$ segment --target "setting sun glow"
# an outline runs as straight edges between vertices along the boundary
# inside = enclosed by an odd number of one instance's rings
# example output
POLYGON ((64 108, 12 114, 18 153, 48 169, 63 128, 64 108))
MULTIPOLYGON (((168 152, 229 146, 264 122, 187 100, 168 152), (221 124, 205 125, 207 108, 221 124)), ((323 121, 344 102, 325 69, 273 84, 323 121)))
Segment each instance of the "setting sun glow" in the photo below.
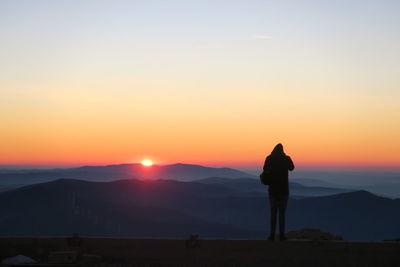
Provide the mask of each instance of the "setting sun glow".
POLYGON ((144 160, 140 163, 144 166, 147 166, 148 167, 153 165, 153 162, 151 160, 147 159, 144 160))

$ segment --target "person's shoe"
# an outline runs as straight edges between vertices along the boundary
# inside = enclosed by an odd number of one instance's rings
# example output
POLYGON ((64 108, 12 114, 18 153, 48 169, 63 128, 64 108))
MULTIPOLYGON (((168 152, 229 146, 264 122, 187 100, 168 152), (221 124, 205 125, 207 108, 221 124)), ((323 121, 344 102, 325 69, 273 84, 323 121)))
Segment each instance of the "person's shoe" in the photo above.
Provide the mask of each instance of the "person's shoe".
POLYGON ((275 239, 275 235, 269 235, 268 238, 269 241, 274 241, 275 239))
POLYGON ((287 237, 283 234, 281 234, 279 239, 281 240, 279 241, 286 241, 287 239, 287 237))

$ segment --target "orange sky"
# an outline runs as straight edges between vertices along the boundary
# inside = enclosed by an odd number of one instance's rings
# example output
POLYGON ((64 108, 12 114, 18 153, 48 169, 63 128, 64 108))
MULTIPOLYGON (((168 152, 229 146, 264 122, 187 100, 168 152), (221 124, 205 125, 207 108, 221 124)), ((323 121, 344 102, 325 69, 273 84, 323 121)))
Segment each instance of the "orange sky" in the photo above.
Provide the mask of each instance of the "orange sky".
POLYGON ((261 92, 255 97, 246 96, 246 88, 232 92, 225 98, 223 93, 213 95, 213 101, 203 102, 199 94, 182 96, 176 95, 154 97, 143 92, 141 100, 129 93, 123 96, 93 94, 97 97, 92 98, 79 92, 69 91, 64 95, 50 91, 43 95, 33 94, 20 101, 27 102, 44 101, 27 108, 14 111, 14 115, 3 120, 3 129, 1 133, 2 149, 0 160, 3 164, 100 164, 138 162, 144 157, 148 157, 159 163, 183 162, 216 165, 246 165, 259 164, 272 149, 277 142, 282 142, 293 159, 299 164, 396 165, 400 163, 398 154, 400 143, 396 135, 399 131, 397 125, 385 120, 384 113, 388 113, 398 107, 388 105, 382 108, 381 114, 369 110, 370 105, 365 97, 365 106, 354 107, 350 100, 343 100, 340 111, 331 106, 332 98, 319 98, 323 102, 316 105, 307 100, 295 101, 279 101, 280 96, 261 92), (283 107, 283 102, 292 102, 293 108, 283 107), (269 104, 264 106, 264 99, 270 99, 269 104))
POLYGON ((398 8, 386 1, 353 8, 349 4, 347 13, 340 4, 313 4, 311 9, 296 3, 287 5, 280 2, 227 5, 219 2, 210 9, 210 3, 185 4, 172 1, 160 11, 145 3, 135 5, 128 3, 116 5, 104 2, 93 8, 92 4, 48 5, 42 0, 37 5, 28 7, 12 2, 0 4, 6 15, 1 17, 0 70, 0 165, 72 165, 140 162, 145 156, 161 164, 180 162, 222 166, 239 166, 260 165, 276 143, 281 142, 297 164, 316 165, 400 166, 400 56, 398 45, 400 41, 398 8))

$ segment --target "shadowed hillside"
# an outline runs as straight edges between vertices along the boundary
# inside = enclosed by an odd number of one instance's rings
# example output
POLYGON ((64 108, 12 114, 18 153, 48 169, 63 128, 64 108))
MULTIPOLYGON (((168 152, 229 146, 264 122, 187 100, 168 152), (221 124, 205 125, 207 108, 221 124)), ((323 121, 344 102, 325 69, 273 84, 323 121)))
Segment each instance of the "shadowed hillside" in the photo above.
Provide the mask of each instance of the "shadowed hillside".
POLYGON ((182 237, 194 232, 211 237, 220 237, 231 236, 236 238, 260 235, 256 231, 240 229, 231 226, 213 222, 202 218, 197 218, 176 209, 177 203, 187 199, 199 199, 202 191, 207 192, 203 197, 226 193, 227 189, 213 186, 212 190, 204 190, 205 185, 167 181, 151 181, 123 180, 109 183, 91 182, 64 179, 53 182, 33 185, 0 194, 0 205, 1 211, 0 234, 4 236, 53 236, 64 235, 76 232, 92 236, 125 236, 148 237, 182 237))
MULTIPOLYGON (((97 236, 174 237, 186 236, 190 233, 199 233, 202 237, 213 238, 265 238, 267 233, 269 208, 266 196, 252 196, 244 192, 220 185, 191 182, 182 182, 166 180, 123 180, 105 183, 63 179, 57 181, 29 186, 0 194, 0 236, 16 236, 29 235, 44 236, 64 235, 79 231, 82 235, 97 236)), ((400 222, 400 200, 393 200, 379 197, 364 191, 329 196, 298 199, 290 199, 288 209, 288 230, 304 228, 318 228, 342 236, 346 239, 365 240, 382 240, 400 236, 399 226, 400 222)))

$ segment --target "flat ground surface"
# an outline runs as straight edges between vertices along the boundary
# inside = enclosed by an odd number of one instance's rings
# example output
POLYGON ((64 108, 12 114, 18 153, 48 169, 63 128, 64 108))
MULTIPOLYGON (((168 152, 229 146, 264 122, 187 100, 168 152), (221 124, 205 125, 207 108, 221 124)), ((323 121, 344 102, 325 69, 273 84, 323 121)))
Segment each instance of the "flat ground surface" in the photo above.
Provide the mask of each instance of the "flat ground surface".
POLYGON ((200 240, 200 247, 194 248, 186 248, 184 240, 152 239, 138 239, 128 238, 124 239, 108 238, 82 238, 81 247, 72 247, 68 245, 67 238, 0 238, 0 256, 3 258, 17 254, 22 254, 33 257, 39 260, 46 261, 48 254, 54 251, 61 251, 76 250, 84 253, 100 255, 103 261, 95 266, 150 266, 154 267, 163 266, 241 266, 322 266, 377 266, 381 267, 388 266, 400 266, 400 242, 376 242, 372 243, 339 241, 299 241, 273 242, 261 240, 200 240))

